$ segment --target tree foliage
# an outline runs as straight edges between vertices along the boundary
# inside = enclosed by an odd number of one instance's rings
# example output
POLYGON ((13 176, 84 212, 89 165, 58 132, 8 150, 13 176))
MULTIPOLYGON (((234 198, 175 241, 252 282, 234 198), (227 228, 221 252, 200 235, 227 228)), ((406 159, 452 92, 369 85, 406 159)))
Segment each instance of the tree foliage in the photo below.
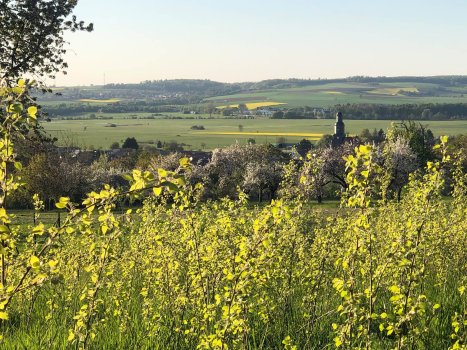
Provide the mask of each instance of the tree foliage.
POLYGON ((57 72, 66 72, 67 64, 62 57, 66 52, 66 44, 63 34, 67 31, 93 31, 93 24, 86 25, 83 21, 79 21, 72 13, 77 4, 77 0, 54 0, 50 1, 26 0, 0 0, 0 81, 4 81, 10 84, 16 79, 27 74, 33 76, 54 78, 57 72))
POLYGON ((133 137, 127 137, 123 143, 122 146, 122 148, 138 149, 139 147, 137 140, 133 137))

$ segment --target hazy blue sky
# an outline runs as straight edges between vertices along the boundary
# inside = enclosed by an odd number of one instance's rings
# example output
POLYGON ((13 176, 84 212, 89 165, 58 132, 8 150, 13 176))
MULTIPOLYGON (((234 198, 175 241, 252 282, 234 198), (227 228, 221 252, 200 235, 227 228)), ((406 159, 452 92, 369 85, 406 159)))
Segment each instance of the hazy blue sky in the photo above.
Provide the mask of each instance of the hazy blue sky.
POLYGON ((107 82, 139 82, 145 80, 183 78, 198 78, 222 81, 254 81, 272 78, 326 78, 365 75, 373 76, 467 74, 467 1, 461 0, 282 0, 79 0, 75 13, 79 19, 95 23, 95 30, 91 33, 72 33, 66 35, 70 45, 67 59, 70 66, 68 75, 57 78, 56 85, 102 84, 105 76, 107 82))

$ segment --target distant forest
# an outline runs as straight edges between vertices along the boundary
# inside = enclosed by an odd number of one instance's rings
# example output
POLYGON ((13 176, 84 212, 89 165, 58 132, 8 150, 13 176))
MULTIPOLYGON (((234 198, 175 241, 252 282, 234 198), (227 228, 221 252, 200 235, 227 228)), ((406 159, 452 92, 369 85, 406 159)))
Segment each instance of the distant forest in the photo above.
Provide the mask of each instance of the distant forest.
POLYGON ((305 119, 334 118, 335 112, 342 112, 346 119, 371 120, 453 120, 467 120, 467 104, 458 103, 456 104, 409 104, 395 105, 373 104, 353 104, 337 105, 330 109, 323 112, 310 107, 288 109, 274 112, 272 119, 305 119))
POLYGON ((105 89, 125 89, 148 90, 159 93, 185 93, 209 97, 225 95, 242 92, 258 90, 290 88, 321 85, 333 83, 347 83, 351 82, 360 83, 391 83, 395 82, 400 83, 426 83, 450 86, 463 85, 467 85, 467 76, 444 76, 422 77, 375 77, 356 76, 352 77, 335 79, 276 79, 264 80, 259 82, 225 83, 208 80, 185 79, 145 81, 138 84, 109 84, 105 85, 105 89))

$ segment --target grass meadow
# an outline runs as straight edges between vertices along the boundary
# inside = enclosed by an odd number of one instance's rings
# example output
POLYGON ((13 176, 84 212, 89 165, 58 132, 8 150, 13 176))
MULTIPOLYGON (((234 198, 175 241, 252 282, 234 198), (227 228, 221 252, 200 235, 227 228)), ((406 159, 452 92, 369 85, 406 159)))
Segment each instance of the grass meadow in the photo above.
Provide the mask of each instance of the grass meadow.
MULTIPOLYGON (((113 115, 113 120, 54 120, 43 124, 45 130, 53 136, 58 138, 59 145, 78 146, 85 148, 96 148, 108 149, 113 142, 121 143, 128 137, 135 137, 139 143, 153 143, 159 140, 163 142, 175 141, 186 144, 185 149, 212 149, 229 145, 236 142, 245 143, 252 137, 257 143, 275 143, 280 138, 284 137, 288 143, 297 142, 304 138, 316 141, 316 134, 333 134, 334 120, 329 119, 321 120, 281 120, 261 118, 253 119, 124 119, 123 116, 113 115), (195 125, 203 125, 205 129, 201 131, 189 129, 195 125), (108 127, 109 123, 115 124, 117 127, 108 127), (303 136, 308 134, 313 136, 303 136)), ((467 121, 431 121, 424 123, 437 135, 455 135, 467 132, 467 121)), ((372 121, 364 120, 345 120, 346 132, 350 134, 359 134, 363 128, 386 130, 391 125, 391 121, 376 120, 372 121)), ((143 117, 142 113, 139 117, 143 117)))

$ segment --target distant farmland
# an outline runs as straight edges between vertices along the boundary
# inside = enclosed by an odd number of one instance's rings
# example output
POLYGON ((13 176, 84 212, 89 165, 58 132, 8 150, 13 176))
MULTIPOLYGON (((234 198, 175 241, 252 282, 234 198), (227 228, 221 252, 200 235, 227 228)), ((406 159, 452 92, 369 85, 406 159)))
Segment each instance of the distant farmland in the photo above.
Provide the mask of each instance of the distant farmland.
POLYGON ((81 99, 77 101, 79 102, 86 103, 104 103, 102 104, 116 103, 122 101, 119 99, 81 99))
POLYGON ((318 107, 331 107, 337 104, 408 104, 437 103, 467 103, 467 86, 457 86, 449 87, 426 83, 349 83, 333 83, 293 88, 258 90, 250 93, 241 93, 223 96, 218 96, 207 99, 204 101, 220 106, 231 104, 262 102, 270 101, 276 103, 285 103, 289 107, 301 107, 305 106, 318 107))
MULTIPOLYGON (((261 118, 257 119, 157 119, 126 119, 115 117, 110 122, 113 127, 109 127, 109 121, 103 120, 55 120, 43 124, 46 131, 59 139, 59 144, 74 145, 87 148, 93 147, 107 149, 114 142, 121 142, 128 137, 135 137, 139 143, 150 144, 159 141, 174 141, 185 144, 185 149, 210 149, 226 146, 236 142, 245 143, 251 138, 258 143, 275 143, 281 138, 285 138, 287 142, 297 142, 305 137, 315 142, 319 138, 317 134, 333 134, 334 120, 329 119, 323 120, 278 120, 261 118), (200 131, 190 129, 195 125, 203 125, 206 130, 200 131)), ((467 132, 467 121, 432 121, 424 123, 437 135, 445 134, 454 135, 467 132)), ((381 121, 345 120, 346 131, 351 134, 359 134, 363 128, 374 129, 387 129, 392 121, 381 121)))

